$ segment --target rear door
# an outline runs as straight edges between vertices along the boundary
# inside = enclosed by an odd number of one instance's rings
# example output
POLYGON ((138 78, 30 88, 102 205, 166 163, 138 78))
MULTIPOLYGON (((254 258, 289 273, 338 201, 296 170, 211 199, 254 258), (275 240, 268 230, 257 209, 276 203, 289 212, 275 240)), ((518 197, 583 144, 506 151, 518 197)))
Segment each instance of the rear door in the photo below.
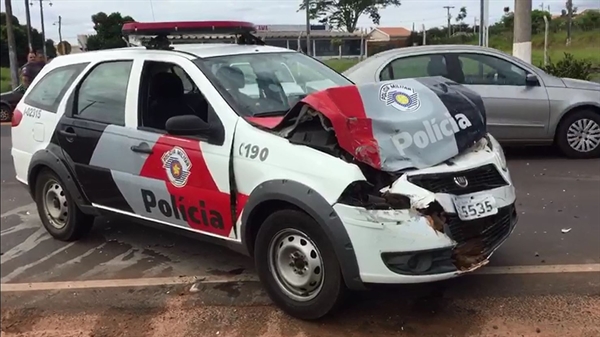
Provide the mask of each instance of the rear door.
POLYGON ((14 126, 11 133, 12 141, 12 153, 17 179, 26 183, 30 159, 39 150, 48 149, 56 127, 61 117, 61 113, 64 106, 63 98, 76 79, 89 63, 79 63, 55 67, 48 71, 43 71, 34 82, 22 101, 15 108, 21 113, 22 117, 18 125, 14 126))
POLYGON ((114 171, 126 170, 130 166, 134 164, 128 156, 129 152, 125 151, 128 142, 125 112, 128 106, 137 104, 129 98, 131 69, 134 63, 133 59, 123 59, 96 63, 90 67, 74 89, 67 102, 66 111, 57 128, 57 137, 66 157, 70 159, 70 165, 85 195, 95 206, 103 206, 122 211, 131 211, 130 207, 120 193, 112 176, 114 171))
POLYGON ((448 53, 447 58, 451 69, 461 69, 463 74, 454 74, 452 79, 464 85, 478 93, 483 99, 486 108, 488 131, 497 138, 504 141, 529 139, 533 140, 546 138, 550 111, 550 103, 546 89, 541 83, 537 85, 526 85, 526 78, 528 71, 519 66, 499 57, 485 54, 467 53, 448 53))

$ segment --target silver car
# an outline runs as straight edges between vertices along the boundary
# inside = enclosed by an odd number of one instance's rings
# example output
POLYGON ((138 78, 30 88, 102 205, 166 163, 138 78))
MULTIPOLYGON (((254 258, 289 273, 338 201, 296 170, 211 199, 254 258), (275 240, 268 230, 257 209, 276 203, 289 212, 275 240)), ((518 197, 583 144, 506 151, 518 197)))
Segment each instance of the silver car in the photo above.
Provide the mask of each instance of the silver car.
POLYGON ((395 49, 379 53, 357 64, 343 73, 347 77, 356 83, 360 83, 405 78, 436 76, 442 76, 466 86, 482 96, 486 110, 488 130, 500 141, 506 144, 514 143, 526 145, 555 144, 566 156, 574 158, 600 157, 600 84, 581 80, 554 77, 540 69, 517 58, 494 49, 467 45, 432 45, 395 49))

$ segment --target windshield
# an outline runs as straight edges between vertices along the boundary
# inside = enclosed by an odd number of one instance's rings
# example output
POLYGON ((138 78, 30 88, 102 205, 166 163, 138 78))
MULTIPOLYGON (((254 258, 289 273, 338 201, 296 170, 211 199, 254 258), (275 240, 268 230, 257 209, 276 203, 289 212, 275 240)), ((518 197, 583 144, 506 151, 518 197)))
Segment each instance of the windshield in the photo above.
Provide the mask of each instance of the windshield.
POLYGON ((237 112, 245 116, 272 116, 283 115, 300 100, 309 94, 318 91, 337 86, 350 85, 354 84, 338 73, 317 61, 301 53, 282 52, 280 53, 263 53, 231 55, 199 59, 195 62, 202 63, 214 76, 221 86, 218 90, 226 90, 229 94, 244 111, 237 112))

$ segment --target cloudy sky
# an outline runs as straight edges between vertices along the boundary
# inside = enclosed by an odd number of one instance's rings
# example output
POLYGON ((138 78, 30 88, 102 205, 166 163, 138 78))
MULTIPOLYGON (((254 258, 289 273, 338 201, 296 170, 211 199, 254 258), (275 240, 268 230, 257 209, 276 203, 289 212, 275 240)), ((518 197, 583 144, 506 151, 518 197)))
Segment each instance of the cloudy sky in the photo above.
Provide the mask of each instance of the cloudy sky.
MULTIPOLYGON (((62 16, 62 38, 75 43, 77 34, 93 33, 90 16, 101 11, 108 13, 117 12, 131 16, 137 21, 184 21, 207 20, 237 20, 250 21, 258 25, 277 24, 304 24, 304 13, 296 11, 301 0, 119 0, 43 0, 46 36, 58 42, 58 17, 62 16)), ((443 6, 455 6, 451 13, 455 16, 462 5, 467 7, 468 15, 466 22, 472 23, 479 14, 479 0, 403 0, 401 7, 387 8, 381 12, 381 26, 401 26, 409 28, 414 24, 419 28, 423 24, 429 27, 444 25, 446 21, 446 10, 443 6)), ((36 29, 41 27, 39 0, 13 0, 13 13, 21 22, 25 24, 25 2, 34 2, 30 7, 32 24, 36 29)), ((502 17, 504 6, 514 7, 514 0, 490 0, 490 21, 495 21, 502 17)), ((549 7, 552 13, 559 13, 564 6, 565 0, 533 0, 534 8, 549 7)), ((581 10, 587 8, 600 8, 600 0, 574 0, 574 5, 581 10)), ((362 17, 359 22, 359 26, 366 27, 374 26, 367 17, 362 17)), ((4 1, 2 1, 1 11, 4 11, 4 1)))

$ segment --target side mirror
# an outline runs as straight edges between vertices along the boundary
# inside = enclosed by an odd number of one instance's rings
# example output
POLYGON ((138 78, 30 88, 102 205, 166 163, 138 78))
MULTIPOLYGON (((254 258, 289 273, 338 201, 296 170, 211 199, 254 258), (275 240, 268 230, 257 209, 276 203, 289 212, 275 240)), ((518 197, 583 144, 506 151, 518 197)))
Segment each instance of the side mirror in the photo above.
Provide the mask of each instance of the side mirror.
POLYGON ((530 73, 526 75, 526 85, 529 86, 538 86, 539 84, 539 80, 537 76, 533 74, 530 73))
POLYGON ((201 135, 206 135, 210 129, 210 125, 196 115, 183 115, 181 116, 175 116, 168 119, 165 126, 166 130, 169 134, 176 135, 188 136, 201 135))

